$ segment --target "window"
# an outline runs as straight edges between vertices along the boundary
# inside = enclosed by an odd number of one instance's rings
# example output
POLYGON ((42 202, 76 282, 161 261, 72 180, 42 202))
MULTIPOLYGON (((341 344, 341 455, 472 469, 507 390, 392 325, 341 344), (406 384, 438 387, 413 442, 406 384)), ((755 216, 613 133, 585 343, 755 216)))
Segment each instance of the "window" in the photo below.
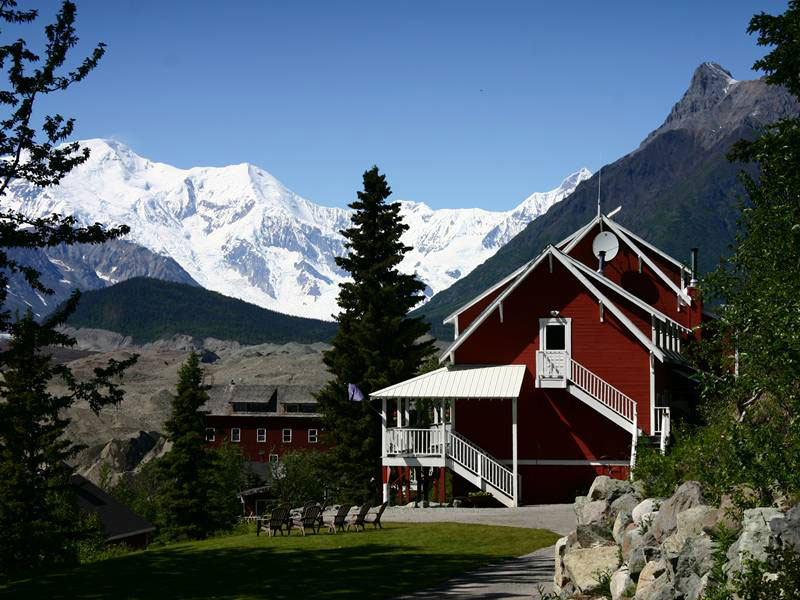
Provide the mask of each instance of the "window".
POLYGON ((539 318, 540 344, 540 350, 545 351, 562 351, 571 352, 571 319, 561 317, 539 318))
POLYGON ((282 435, 283 443, 291 443, 292 441, 292 429, 283 429, 282 431, 282 435))
POLYGON ((205 439, 207 442, 211 442, 215 441, 215 428, 206 428, 205 433, 205 439))
POLYGON ((257 442, 258 442, 262 443, 267 441, 267 430, 264 428, 261 428, 257 429, 257 442))
POLYGON ((285 409, 287 413, 297 413, 299 410, 299 405, 295 404, 285 404, 285 409))
POLYGON ((308 432, 308 442, 311 443, 317 443, 318 441, 318 430, 316 429, 309 429, 308 432))
POLYGON ((278 458, 279 458, 277 454, 270 454, 269 457, 269 462, 271 463, 278 462, 278 458))
POLYGON ((265 413, 274 411, 274 407, 272 404, 265 402, 232 402, 233 412, 265 413))
POLYGON ((231 441, 234 442, 240 442, 241 433, 240 428, 232 428, 231 431, 231 441))

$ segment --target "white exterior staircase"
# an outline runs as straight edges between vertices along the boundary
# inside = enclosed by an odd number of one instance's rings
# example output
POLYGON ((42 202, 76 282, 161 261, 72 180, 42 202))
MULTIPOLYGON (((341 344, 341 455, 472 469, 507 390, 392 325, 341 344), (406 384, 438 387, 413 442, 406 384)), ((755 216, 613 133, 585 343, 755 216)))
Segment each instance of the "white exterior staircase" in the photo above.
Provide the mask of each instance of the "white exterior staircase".
POLYGON ((631 465, 635 464, 636 442, 642 433, 638 426, 637 405, 634 400, 573 359, 567 351, 559 351, 546 350, 537 352, 537 367, 536 386, 544 388, 566 388, 569 393, 624 429, 631 432, 633 439, 631 447, 631 465))
POLYGON ((428 429, 394 428, 386 429, 385 457, 414 457, 423 466, 445 466, 480 489, 491 493, 495 498, 508 507, 515 506, 515 493, 519 488, 518 484, 515 490, 513 472, 495 458, 463 436, 453 431, 448 427, 434 426, 428 429), (443 448, 441 443, 443 431, 446 439, 446 443, 443 448))

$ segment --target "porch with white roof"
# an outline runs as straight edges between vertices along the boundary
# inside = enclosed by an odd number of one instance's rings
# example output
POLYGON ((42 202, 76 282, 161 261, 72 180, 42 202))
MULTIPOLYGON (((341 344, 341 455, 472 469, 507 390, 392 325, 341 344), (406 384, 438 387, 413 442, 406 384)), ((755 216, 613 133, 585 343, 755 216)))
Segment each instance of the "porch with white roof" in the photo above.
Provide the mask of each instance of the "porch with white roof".
MULTIPOLYGON (((482 490, 492 492, 498 500, 509 506, 519 506, 519 488, 517 437, 517 403, 526 369, 524 365, 450 365, 374 392, 370 397, 382 399, 382 465, 389 466, 447 467, 482 490), (510 430, 512 442, 512 470, 455 431, 456 403, 458 399, 510 399, 512 407, 510 430), (421 412, 418 401, 429 400, 434 404, 433 426, 428 427, 411 427, 412 405, 421 412), (396 411, 387 412, 389 402, 396 402, 396 411)), ((384 500, 388 499, 388 483, 384 487, 384 500)))

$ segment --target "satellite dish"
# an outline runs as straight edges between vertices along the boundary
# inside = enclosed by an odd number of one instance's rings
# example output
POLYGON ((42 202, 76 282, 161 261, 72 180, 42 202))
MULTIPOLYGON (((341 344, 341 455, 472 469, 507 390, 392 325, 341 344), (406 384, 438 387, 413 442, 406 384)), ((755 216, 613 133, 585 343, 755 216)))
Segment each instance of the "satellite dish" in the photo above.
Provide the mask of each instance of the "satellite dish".
POLYGON ((619 247, 619 242, 615 234, 609 231, 605 231, 599 233, 594 239, 592 245, 593 254, 598 258, 600 257, 600 252, 605 251, 605 261, 608 262, 612 260, 617 254, 619 247))

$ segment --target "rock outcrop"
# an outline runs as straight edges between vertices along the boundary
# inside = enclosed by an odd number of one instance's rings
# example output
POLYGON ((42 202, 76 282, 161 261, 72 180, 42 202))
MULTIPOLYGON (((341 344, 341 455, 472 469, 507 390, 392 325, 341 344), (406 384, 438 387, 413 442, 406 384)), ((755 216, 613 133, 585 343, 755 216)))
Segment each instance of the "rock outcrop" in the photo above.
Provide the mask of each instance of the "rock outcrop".
POLYGON ((611 596, 611 600, 700 600, 708 588, 715 561, 716 542, 712 536, 724 529, 739 537, 726 550, 723 572, 729 578, 742 571, 749 560, 767 560, 769 550, 791 547, 800 552, 800 504, 791 508, 761 507, 737 512, 730 496, 724 497, 719 507, 706 503, 701 483, 686 481, 668 498, 641 498, 641 490, 629 482, 597 477, 587 496, 576 498, 574 507, 578 521, 577 530, 557 541, 555 556, 555 592, 564 598, 598 598, 611 596))

